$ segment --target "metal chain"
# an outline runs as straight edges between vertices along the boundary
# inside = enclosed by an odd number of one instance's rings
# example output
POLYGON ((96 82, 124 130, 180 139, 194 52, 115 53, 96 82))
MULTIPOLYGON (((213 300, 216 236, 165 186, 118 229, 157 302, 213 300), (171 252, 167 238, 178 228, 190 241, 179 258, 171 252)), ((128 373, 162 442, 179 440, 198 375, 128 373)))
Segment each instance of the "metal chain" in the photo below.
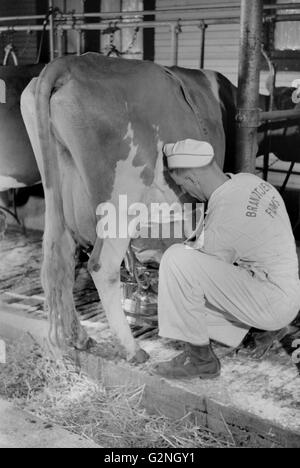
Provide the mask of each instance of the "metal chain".
POLYGON ((139 27, 135 28, 133 37, 131 42, 128 47, 125 51, 122 51, 118 50, 115 44, 115 33, 121 30, 117 26, 112 23, 110 23, 109 27, 101 33, 103 34, 101 35, 109 35, 110 38, 109 41, 108 51, 106 55, 109 56, 116 54, 117 57, 120 57, 129 54, 136 44, 138 36, 140 29, 139 27))
POLYGON ((51 7, 46 14, 43 23, 43 29, 41 35, 37 54, 35 63, 37 64, 40 63, 41 56, 42 52, 42 48, 44 43, 46 31, 47 27, 49 23, 49 20, 51 16, 56 14, 56 10, 52 7, 51 7))
POLYGON ((108 57, 114 54, 119 57, 121 53, 117 48, 114 43, 115 37, 115 33, 119 31, 120 29, 112 22, 110 22, 108 28, 102 31, 101 34, 104 35, 102 36, 109 35, 109 44, 106 48, 106 54, 108 57))
POLYGON ((134 47, 136 44, 138 36, 140 29, 139 27, 136 27, 134 33, 132 41, 129 45, 126 51, 124 51, 120 54, 125 55, 126 55, 130 53, 130 52, 134 47))

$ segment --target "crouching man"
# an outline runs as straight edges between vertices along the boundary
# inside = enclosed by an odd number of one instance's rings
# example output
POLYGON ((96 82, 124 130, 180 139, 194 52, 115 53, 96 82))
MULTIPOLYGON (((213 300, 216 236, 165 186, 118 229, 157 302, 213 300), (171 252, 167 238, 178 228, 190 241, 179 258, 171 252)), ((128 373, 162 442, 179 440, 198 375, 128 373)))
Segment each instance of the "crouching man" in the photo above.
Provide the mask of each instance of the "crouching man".
POLYGON ((188 140, 164 146, 171 177, 183 190, 202 202, 208 202, 202 245, 175 245, 166 252, 161 262, 158 307, 160 336, 186 343, 185 352, 169 362, 158 364, 155 369, 158 374, 168 378, 214 378, 220 374, 220 363, 211 346, 211 339, 234 348, 239 346, 251 328, 269 331, 277 331, 288 325, 295 319, 300 308, 300 287, 296 247, 289 218, 282 198, 274 187, 251 174, 225 175, 214 160, 214 151, 209 143, 188 140))

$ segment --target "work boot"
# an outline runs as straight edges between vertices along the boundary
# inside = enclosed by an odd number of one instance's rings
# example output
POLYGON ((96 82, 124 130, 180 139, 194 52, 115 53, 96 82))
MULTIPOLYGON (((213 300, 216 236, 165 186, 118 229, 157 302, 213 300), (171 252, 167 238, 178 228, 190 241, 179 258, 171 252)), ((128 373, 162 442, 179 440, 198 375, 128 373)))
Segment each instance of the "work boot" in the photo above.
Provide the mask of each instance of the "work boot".
POLYGON ((290 332, 290 328, 286 327, 278 331, 263 331, 255 329, 251 329, 241 345, 235 350, 235 353, 240 355, 247 356, 255 360, 260 360, 264 358, 268 353, 276 342, 282 341, 290 332))
POLYGON ((220 375, 221 365, 210 344, 205 346, 194 346, 186 343, 186 348, 184 352, 170 361, 157 364, 154 368, 155 373, 165 378, 172 379, 188 379, 198 377, 201 379, 212 379, 217 377, 220 375))

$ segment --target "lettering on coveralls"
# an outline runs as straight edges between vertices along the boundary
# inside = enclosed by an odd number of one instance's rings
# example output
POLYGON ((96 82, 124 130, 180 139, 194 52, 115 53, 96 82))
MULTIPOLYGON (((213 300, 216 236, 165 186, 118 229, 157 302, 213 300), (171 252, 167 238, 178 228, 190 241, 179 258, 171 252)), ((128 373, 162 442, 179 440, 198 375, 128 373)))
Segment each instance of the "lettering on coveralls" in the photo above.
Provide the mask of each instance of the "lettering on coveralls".
POLYGON ((266 195, 272 188, 268 183, 264 182, 262 182, 258 187, 253 190, 250 196, 248 203, 246 214, 247 217, 251 218, 255 218, 257 217, 260 205, 261 202, 266 195))

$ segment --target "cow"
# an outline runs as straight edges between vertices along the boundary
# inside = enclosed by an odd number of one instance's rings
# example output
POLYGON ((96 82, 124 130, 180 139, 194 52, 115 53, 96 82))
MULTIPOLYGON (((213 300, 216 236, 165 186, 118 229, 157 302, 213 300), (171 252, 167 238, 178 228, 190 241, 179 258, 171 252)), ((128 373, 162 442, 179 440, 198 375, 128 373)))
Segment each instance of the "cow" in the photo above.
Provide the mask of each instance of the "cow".
MULTIPOLYGON (((25 124, 32 144, 45 191, 46 215, 42 280, 50 316, 51 329, 57 342, 65 341, 79 349, 87 348, 89 339, 79 322, 75 309, 73 295, 76 243, 91 251, 89 269, 100 297, 112 330, 125 350, 129 360, 142 363, 149 357, 134 340, 121 306, 120 285, 120 267, 135 233, 122 238, 100 239, 96 233, 98 205, 109 202, 119 211, 118 196, 126 193, 129 205, 151 198, 152 193, 159 191, 170 203, 189 201, 168 176, 162 150, 164 143, 189 138, 208 141, 213 145, 219 167, 230 166, 234 152, 230 137, 234 126, 236 110, 235 88, 221 75, 211 72, 164 68, 150 62, 131 61, 104 57, 98 54, 89 53, 79 57, 66 57, 58 59, 47 66, 38 79, 33 79, 22 95, 21 109, 25 124)), ((128 214, 118 212, 119 216, 128 214)))
POLYGON ((40 181, 40 176, 27 132, 20 111, 20 102, 21 94, 33 77, 38 77, 44 65, 28 66, 17 67, 11 66, 4 66, 0 67, 0 77, 4 87, 4 95, 0 107, 0 192, 13 188, 17 188, 32 185, 40 181))
MULTIPOLYGON (((43 64, 38 65, 17 67, 10 66, 0 67, 0 78, 6 87, 2 89, 5 99, 1 98, 0 109, 0 205, 6 207, 11 203, 6 190, 11 189, 18 189, 19 194, 18 199, 23 207, 31 194, 30 190, 21 187, 30 187, 40 182, 40 176, 30 142, 22 120, 19 106, 20 102, 20 95, 31 79, 38 76, 43 68, 43 64)), ((209 80, 213 91, 221 106, 226 137, 226 146, 225 171, 234 171, 233 158, 235 151, 235 119, 237 103, 237 88, 225 77, 219 73, 209 71, 189 70, 176 67, 170 69, 176 74, 185 76, 185 80, 190 80, 190 93, 195 87, 195 81, 199 81, 201 87, 201 77, 204 72, 209 80)), ((270 145, 266 148, 266 134, 264 126, 259 129, 259 146, 258 155, 264 154, 266 150, 274 153, 282 160, 299 158, 298 154, 300 121, 294 121, 294 125, 284 128, 281 122, 272 124, 270 145)), ((275 109, 290 109, 294 107, 292 98, 295 88, 280 87, 275 89, 275 100, 274 105, 275 109)), ((260 109, 269 110, 269 96, 260 95, 260 109)), ((36 189, 41 192, 40 188, 36 189)))
MULTIPOLYGON (((38 77, 44 65, 38 63, 37 65, 19 66, 0 66, 1 91, 0 112, 0 205, 5 209, 9 208, 10 204, 10 197, 7 191, 13 189, 20 189, 37 184, 41 179, 29 138, 20 111, 20 101, 21 95, 24 90, 33 77, 38 77)), ((2 221, 0 229, 0 234, 4 229, 5 225, 4 220, 4 213, 1 216, 2 221)))
MULTIPOLYGON (((0 67, 0 78, 5 84, 5 92, 6 102, 0 102, 0 191, 34 185, 40 181, 40 176, 32 149, 20 112, 20 95, 33 77, 38 77, 45 65, 39 64, 30 66, 15 67, 11 66, 0 67)), ((235 151, 235 120, 237 101, 237 88, 225 77, 220 73, 209 71, 188 70, 172 66, 171 71, 180 76, 184 76, 186 81, 193 78, 192 88, 203 72, 209 80, 213 91, 221 104, 226 138, 226 165, 228 170, 232 170, 232 156, 235 151)), ((287 129, 283 128, 282 123, 272 124, 272 130, 271 149, 280 159, 285 160, 287 156, 291 157, 298 150, 294 139, 299 137, 300 127, 300 119, 287 129), (278 131, 274 132, 277 127, 278 131)), ((295 88, 280 87, 275 89, 275 96, 274 109, 290 109, 294 107, 292 98, 295 88)), ((259 156, 265 152, 265 134, 263 126, 259 130, 259 156)), ((269 96, 260 95, 260 108, 265 111, 269 109, 269 96)), ((201 86, 201 79, 198 85, 201 86)))
MULTIPOLYGON (((89 340, 80 324, 74 307, 73 294, 74 272, 74 255, 76 242, 85 247, 94 246, 90 261, 90 270, 112 330, 116 334, 130 361, 142 362, 148 357, 134 340, 128 323, 121 307, 120 278, 120 267, 131 241, 130 237, 102 240, 96 236, 96 211, 100 203, 111 202, 118 208, 119 194, 126 194, 130 205, 143 200, 159 178, 163 179, 164 163, 162 150, 164 143, 186 138, 194 138, 208 141, 214 144, 217 162, 223 167, 225 156, 225 137, 220 106, 204 74, 193 96, 188 91, 189 84, 170 71, 152 63, 102 57, 98 54, 89 53, 80 57, 66 57, 55 61, 45 68, 39 79, 31 82, 22 95, 21 108, 26 127, 33 147, 45 190, 46 214, 44 241, 44 257, 42 277, 51 323, 55 325, 55 331, 62 331, 68 342, 78 348, 84 348, 89 340)), ((177 187, 169 179, 162 187, 170 202, 180 200, 182 195, 177 187)))
MULTIPOLYGON (((299 119, 295 119, 290 122, 286 121, 275 122, 261 125, 258 130, 258 141, 257 156, 265 155, 266 150, 270 153, 274 153, 280 160, 289 161, 300 161, 299 147, 300 139, 300 100, 294 93, 298 90, 293 87, 282 87, 275 87, 274 94, 273 110, 278 110, 299 109, 299 119), (266 138, 268 129, 270 138, 266 138)), ((209 80, 213 91, 221 106, 223 117, 223 121, 226 138, 226 144, 225 171, 230 171, 234 170, 236 135, 236 122, 238 90, 225 76, 218 72, 206 70, 201 71, 184 69, 177 67, 170 68, 180 76, 185 76, 187 77, 194 76, 195 82, 199 73, 204 73, 209 80)), ((270 95, 259 95, 259 109, 265 112, 269 111, 270 103, 270 95)), ((271 94, 270 86, 267 87, 271 94)))

